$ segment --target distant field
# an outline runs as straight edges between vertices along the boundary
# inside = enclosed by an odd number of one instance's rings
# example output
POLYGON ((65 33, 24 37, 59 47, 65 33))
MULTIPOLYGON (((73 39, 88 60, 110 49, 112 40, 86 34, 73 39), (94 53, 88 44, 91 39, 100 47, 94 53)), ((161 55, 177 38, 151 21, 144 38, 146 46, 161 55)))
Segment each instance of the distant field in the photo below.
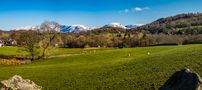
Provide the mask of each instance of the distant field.
MULTIPOLYGON (((111 49, 105 48, 98 48, 100 49, 96 48, 51 48, 53 49, 49 49, 47 50, 47 54, 48 56, 57 55, 64 55, 68 54, 66 55, 73 54, 79 54, 86 53, 84 54, 89 53, 93 53, 95 51, 109 50, 111 49)), ((0 55, 23 55, 28 54, 23 48, 15 47, 0 47, 0 55)))
MULTIPOLYGON (((111 89, 118 90, 130 90, 156 89, 166 81, 176 70, 180 70, 181 68, 186 67, 198 73, 202 76, 202 45, 185 45, 181 46, 165 46, 149 47, 139 48, 109 49, 61 49, 54 54, 82 53, 80 55, 55 58, 44 60, 36 61, 31 64, 16 66, 4 66, 0 65, 0 81, 7 79, 12 76, 16 74, 20 75, 24 78, 27 78, 32 80, 43 87, 44 90, 76 90, 74 89, 83 90, 111 89), (149 51, 150 55, 147 55, 149 51)), ((14 52, 9 51, 5 51, 5 49, 0 48, 0 54, 7 52, 7 53, 14 54, 14 52)))
POLYGON ((19 55, 22 54, 20 55, 24 54, 28 54, 24 51, 21 51, 21 48, 13 47, 0 47, 0 55, 19 55))

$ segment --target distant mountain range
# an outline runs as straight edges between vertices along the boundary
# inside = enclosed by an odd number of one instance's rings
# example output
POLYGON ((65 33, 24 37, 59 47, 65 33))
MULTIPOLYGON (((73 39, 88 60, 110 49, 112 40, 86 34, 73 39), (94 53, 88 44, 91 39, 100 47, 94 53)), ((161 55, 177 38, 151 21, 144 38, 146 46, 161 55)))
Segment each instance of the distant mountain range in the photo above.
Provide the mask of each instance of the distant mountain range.
POLYGON ((19 27, 12 29, 15 30, 36 30, 40 27, 34 26, 22 26, 24 27, 19 27))
MULTIPOLYGON (((114 27, 122 29, 131 29, 129 30, 134 31, 145 32, 155 34, 161 33, 170 34, 181 34, 185 33, 189 34, 198 33, 202 33, 202 13, 189 13, 187 14, 179 14, 177 15, 164 18, 161 18, 157 20, 150 23, 144 25, 142 24, 136 24, 126 25, 126 26, 120 23, 113 23, 107 24, 101 27, 97 27, 95 28, 89 27, 82 25, 77 24, 75 25, 62 25, 60 26, 60 30, 57 30, 64 33, 69 32, 78 32, 91 30, 100 29, 104 29, 110 27, 114 27)), ((35 30, 39 29, 39 26, 34 27, 30 26, 23 26, 25 27, 20 27, 13 29, 14 31, 17 30, 35 30)))
MULTIPOLYGON (((60 32, 64 33, 69 32, 78 32, 92 30, 96 28, 88 27, 83 25, 77 24, 74 25, 61 25, 60 28, 60 32)), ((143 24, 133 24, 124 26, 123 24, 119 23, 109 23, 111 24, 107 24, 101 27, 97 27, 97 28, 108 27, 113 27, 127 29, 132 29, 142 25, 143 24)), ((36 27, 30 26, 26 26, 22 27, 15 28, 12 30, 36 30, 40 28, 39 26, 34 26, 36 27)))
POLYGON ((126 29, 131 29, 144 25, 142 24, 133 24, 124 26, 123 24, 119 23, 111 23, 104 26, 105 27, 114 27, 126 29))

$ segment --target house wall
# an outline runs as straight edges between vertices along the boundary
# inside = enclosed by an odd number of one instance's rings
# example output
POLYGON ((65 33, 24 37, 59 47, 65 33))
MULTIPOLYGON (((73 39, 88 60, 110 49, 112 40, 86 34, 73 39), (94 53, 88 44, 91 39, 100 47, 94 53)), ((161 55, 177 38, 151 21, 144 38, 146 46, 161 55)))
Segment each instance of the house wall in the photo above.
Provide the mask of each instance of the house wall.
POLYGON ((3 44, 0 43, 0 47, 3 47, 3 44))

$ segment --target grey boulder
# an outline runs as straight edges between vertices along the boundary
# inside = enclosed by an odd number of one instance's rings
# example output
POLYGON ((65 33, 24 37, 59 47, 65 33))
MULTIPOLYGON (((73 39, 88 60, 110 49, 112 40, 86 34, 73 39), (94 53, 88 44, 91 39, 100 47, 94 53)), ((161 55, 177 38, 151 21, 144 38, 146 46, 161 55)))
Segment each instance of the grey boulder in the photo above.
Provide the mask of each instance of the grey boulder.
POLYGON ((189 69, 185 68, 181 70, 174 73, 166 82, 163 86, 158 89, 161 90, 202 90, 201 87, 202 80, 201 80, 200 76, 196 73, 191 72, 189 69))
POLYGON ((37 85, 32 81, 27 79, 23 79, 21 76, 17 75, 14 76, 7 80, 1 81, 0 86, 0 90, 41 90, 42 88, 42 87, 37 85))

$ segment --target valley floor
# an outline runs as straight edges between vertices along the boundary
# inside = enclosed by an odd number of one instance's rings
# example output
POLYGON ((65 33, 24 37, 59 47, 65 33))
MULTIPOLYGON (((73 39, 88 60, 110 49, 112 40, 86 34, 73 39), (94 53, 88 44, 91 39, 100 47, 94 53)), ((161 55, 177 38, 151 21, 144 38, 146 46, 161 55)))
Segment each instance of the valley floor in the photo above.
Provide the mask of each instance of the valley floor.
MULTIPOLYGON (((20 75, 24 78, 32 80, 39 85, 43 87, 44 90, 76 90, 74 89, 83 90, 94 90, 101 89, 108 90, 106 89, 123 90, 152 89, 156 89, 160 86, 176 71, 182 68, 186 67, 198 73, 202 76, 202 45, 198 44, 199 45, 192 45, 170 46, 165 46, 147 47, 139 48, 109 49, 89 49, 84 52, 80 49, 70 49, 64 50, 57 54, 66 53, 82 53, 77 55, 61 57, 57 57, 44 60, 35 61, 30 64, 14 66, 8 66, 0 65, 0 81, 8 78, 14 75, 20 75)), ((3 54, 3 49, 1 49, 0 54, 3 54)), ((5 51, 8 53, 12 53, 13 52, 5 51)))

